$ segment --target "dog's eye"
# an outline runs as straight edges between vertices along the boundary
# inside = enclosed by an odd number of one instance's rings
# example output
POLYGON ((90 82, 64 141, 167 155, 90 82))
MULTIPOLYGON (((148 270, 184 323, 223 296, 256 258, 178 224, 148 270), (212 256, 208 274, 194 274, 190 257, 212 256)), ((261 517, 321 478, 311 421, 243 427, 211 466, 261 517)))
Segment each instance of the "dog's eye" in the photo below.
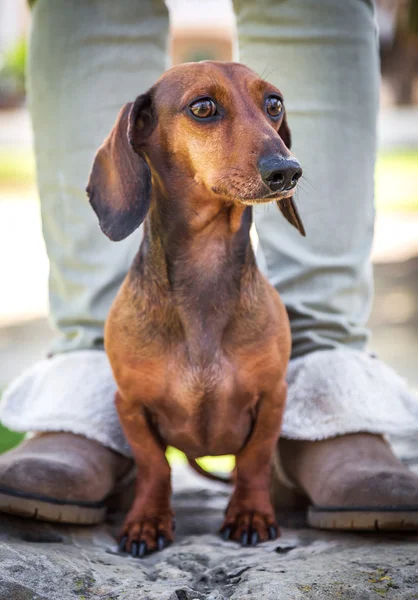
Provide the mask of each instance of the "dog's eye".
POLYGON ((267 112, 271 117, 276 118, 280 115, 283 109, 283 105, 281 99, 276 96, 270 96, 266 99, 265 106, 267 112))
POLYGON ((189 107, 192 114, 196 117, 201 119, 205 119, 213 116, 217 113, 217 109, 215 103, 209 98, 204 98, 193 102, 189 107))

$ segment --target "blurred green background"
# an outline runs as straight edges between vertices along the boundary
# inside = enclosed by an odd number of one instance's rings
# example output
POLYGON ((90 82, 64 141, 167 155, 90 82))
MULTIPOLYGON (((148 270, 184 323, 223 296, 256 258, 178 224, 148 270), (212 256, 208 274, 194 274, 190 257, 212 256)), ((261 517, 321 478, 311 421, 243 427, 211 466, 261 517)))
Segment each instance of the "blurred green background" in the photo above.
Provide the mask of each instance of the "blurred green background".
POLYGON ((11 431, 7 429, 2 425, 0 423, 0 453, 1 453, 13 447, 19 443, 23 437, 23 435, 11 431))

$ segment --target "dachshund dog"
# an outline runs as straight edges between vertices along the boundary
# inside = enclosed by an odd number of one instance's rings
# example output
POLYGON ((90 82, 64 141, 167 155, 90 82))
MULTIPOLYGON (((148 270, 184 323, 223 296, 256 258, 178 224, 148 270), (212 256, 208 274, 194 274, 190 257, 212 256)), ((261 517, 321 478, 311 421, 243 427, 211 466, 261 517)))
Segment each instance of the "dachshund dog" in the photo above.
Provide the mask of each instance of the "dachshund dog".
POLYGON ((118 388, 115 400, 120 420, 138 467, 136 494, 120 535, 120 549, 141 557, 173 541, 170 470, 165 454, 168 444, 182 450, 191 462, 204 455, 235 454, 234 489, 221 530, 223 537, 249 546, 279 536, 270 498, 271 461, 279 436, 286 397, 285 377, 291 346, 288 316, 277 292, 258 270, 250 240, 253 205, 275 202, 287 220, 305 236, 303 225, 292 198, 302 169, 290 151, 290 137, 281 92, 242 64, 206 61, 179 65, 166 72, 148 92, 122 107, 112 131, 97 152, 86 190, 103 232, 114 242, 126 238, 145 220, 143 241, 111 309, 105 326, 105 346, 118 388))

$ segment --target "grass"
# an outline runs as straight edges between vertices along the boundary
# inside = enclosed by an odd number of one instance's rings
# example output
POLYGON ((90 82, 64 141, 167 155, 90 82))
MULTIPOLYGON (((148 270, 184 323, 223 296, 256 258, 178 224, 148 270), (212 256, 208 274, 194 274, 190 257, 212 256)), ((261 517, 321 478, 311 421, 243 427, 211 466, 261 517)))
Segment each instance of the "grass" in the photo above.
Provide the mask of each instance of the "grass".
MULTIPOLYGON (((3 426, 0 421, 0 454, 12 448, 18 444, 23 438, 24 434, 17 433, 10 430, 3 426)), ((0 402, 3 390, 4 389, 0 389, 0 402)))
MULTIPOLYGON (((209 456, 199 458, 198 462, 200 466, 209 471, 221 473, 228 473, 234 468, 235 460, 233 456, 227 455, 229 456, 215 456, 217 457, 209 456)), ((167 451, 167 458, 171 464, 188 462, 184 453, 170 446, 167 451)))
MULTIPOLYGON (((409 212, 418 211, 418 149, 400 150, 389 152, 382 152, 378 155, 375 175, 376 205, 379 211, 390 212, 400 211, 409 212)), ((20 148, 1 148, 0 153, 0 193, 5 188, 8 192, 12 189, 14 190, 13 197, 18 197, 19 193, 27 195, 29 186, 29 193, 33 194, 33 188, 35 184, 35 163, 33 153, 30 149, 20 148)))
POLYGON ((23 438, 23 434, 18 434, 20 433, 13 432, 6 428, 0 423, 0 454, 9 449, 17 445, 23 438))
POLYGON ((408 150, 404 151, 381 153, 378 157, 376 166, 375 177, 376 203, 378 210, 390 212, 399 211, 413 212, 418 211, 418 150, 408 150))
POLYGON ((26 186, 35 184, 35 162, 33 152, 25 148, 12 148, 4 147, 0 149, 0 186, 9 187, 22 185, 26 186))

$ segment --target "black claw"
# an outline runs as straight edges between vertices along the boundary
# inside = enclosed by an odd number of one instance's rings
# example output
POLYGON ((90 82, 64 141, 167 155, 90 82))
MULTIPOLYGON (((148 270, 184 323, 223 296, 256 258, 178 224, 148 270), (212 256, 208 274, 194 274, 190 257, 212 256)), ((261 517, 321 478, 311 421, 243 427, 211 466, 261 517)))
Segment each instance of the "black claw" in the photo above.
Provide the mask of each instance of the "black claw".
POLYGON ((249 537, 248 532, 246 531, 242 534, 241 539, 241 544, 242 546, 246 546, 248 545, 249 537))
POLYGON ((251 536, 251 546, 256 546, 258 544, 259 540, 259 536, 257 532, 253 532, 251 536))
POLYGON ((231 527, 225 527, 221 532, 221 536, 225 541, 229 540, 232 531, 231 527))
POLYGON ((131 543, 131 554, 134 558, 138 557, 139 547, 139 543, 135 541, 131 543))
POLYGON ((126 543, 128 540, 128 536, 123 536, 120 540, 118 547, 118 551, 121 552, 125 552, 126 550, 126 543))
POLYGON ((142 541, 141 541, 139 545, 139 547, 138 556, 141 558, 146 554, 147 550, 147 546, 146 542, 142 541))
POLYGON ((164 548, 166 544, 166 540, 164 536, 163 535, 159 535, 157 539, 157 545, 158 551, 162 551, 164 548))
POLYGON ((277 531, 276 527, 272 526, 270 526, 269 529, 269 536, 270 540, 273 540, 277 538, 277 531))

